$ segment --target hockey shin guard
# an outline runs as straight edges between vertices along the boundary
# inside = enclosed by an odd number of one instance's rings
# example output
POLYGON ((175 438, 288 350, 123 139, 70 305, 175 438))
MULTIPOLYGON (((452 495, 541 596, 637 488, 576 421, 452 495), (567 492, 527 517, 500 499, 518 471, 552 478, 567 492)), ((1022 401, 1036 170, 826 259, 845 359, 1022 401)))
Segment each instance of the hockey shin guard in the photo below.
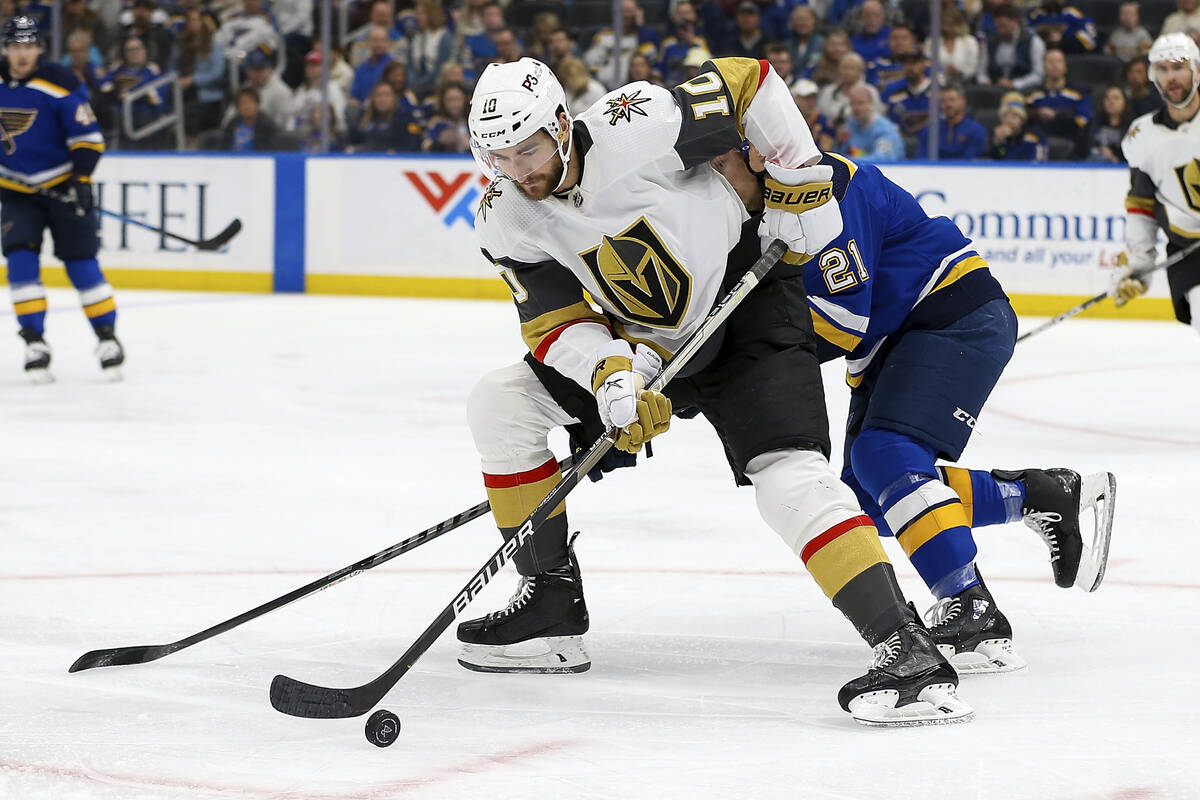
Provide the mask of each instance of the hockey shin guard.
POLYGON ((40 266, 38 253, 31 250, 17 250, 8 254, 7 259, 8 282, 11 288, 11 298, 19 326, 30 329, 40 338, 44 333, 47 304, 45 290, 40 281, 40 266))
MULTIPOLYGON (((530 470, 511 474, 484 474, 484 482, 495 520, 505 538, 511 539, 526 518, 561 480, 561 473, 558 462, 551 455, 545 463, 530 470)), ((527 546, 521 548, 512 559, 521 575, 530 576, 568 564, 567 541, 568 525, 565 504, 555 509, 549 519, 533 533, 527 546)))
POLYGON ((940 598, 955 594, 979 582, 972 568, 977 549, 971 533, 969 520, 958 494, 937 478, 933 449, 900 433, 876 428, 866 428, 851 446, 851 461, 855 476, 867 492, 876 499, 887 525, 928 587, 940 598))
POLYGON ((68 276, 79 293, 82 307, 92 326, 96 330, 115 327, 117 312, 112 288, 106 281, 95 258, 66 261, 65 265, 68 276))

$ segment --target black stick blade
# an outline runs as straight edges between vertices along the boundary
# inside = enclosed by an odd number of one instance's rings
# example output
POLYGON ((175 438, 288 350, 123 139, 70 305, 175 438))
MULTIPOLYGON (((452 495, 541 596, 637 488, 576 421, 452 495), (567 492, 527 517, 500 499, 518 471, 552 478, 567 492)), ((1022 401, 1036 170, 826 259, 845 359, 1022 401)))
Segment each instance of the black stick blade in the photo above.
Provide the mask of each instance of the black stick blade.
POLYGON ((316 686, 293 679, 283 675, 275 675, 270 688, 270 699, 273 707, 278 711, 295 717, 331 719, 357 717, 373 708, 374 702, 364 707, 357 707, 353 701, 352 690, 336 689, 316 686))
POLYGON ((139 664, 159 659, 174 651, 170 648, 161 646, 133 646, 90 651, 80 656, 67 671, 73 673, 98 667, 115 666, 139 664))
POLYGON ((242 227, 242 223, 240 219, 235 218, 224 230, 214 237, 195 243, 198 249, 207 251, 220 249, 239 233, 242 227))

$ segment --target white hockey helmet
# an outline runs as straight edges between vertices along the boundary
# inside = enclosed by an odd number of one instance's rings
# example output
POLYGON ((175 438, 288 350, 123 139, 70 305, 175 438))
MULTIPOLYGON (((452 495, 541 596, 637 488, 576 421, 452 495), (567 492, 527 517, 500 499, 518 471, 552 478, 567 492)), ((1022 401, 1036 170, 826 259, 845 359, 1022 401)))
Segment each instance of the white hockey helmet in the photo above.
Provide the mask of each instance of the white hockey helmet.
POLYGON ((1172 61, 1189 61, 1192 76, 1192 90, 1180 104, 1172 104, 1182 108, 1190 103, 1200 83, 1200 49, 1190 35, 1182 32, 1164 34, 1154 41, 1148 55, 1150 79, 1162 95, 1162 87, 1158 85, 1155 67, 1158 63, 1172 61))
POLYGON ((548 66, 534 59, 526 57, 516 62, 489 64, 478 80, 472 97, 468 120, 471 137, 471 150, 480 169, 487 178, 494 178, 501 175, 518 180, 541 166, 556 152, 563 162, 563 181, 572 150, 571 118, 563 88, 548 66), (500 163, 494 152, 518 145, 541 130, 547 131, 553 141, 524 158, 500 163), (560 112, 567 113, 567 128, 563 131, 558 118, 560 112))

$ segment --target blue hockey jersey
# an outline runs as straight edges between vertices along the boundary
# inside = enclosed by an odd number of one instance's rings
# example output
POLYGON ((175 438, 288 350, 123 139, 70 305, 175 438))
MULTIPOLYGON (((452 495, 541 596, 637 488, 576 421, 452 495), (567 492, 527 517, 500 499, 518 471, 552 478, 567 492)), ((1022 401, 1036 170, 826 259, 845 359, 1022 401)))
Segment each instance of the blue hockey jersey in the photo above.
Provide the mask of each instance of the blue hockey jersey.
POLYGON ((104 140, 87 98, 87 91, 70 70, 57 64, 42 62, 30 77, 16 82, 11 79, 7 61, 0 62, 0 187, 32 194, 32 187, 46 188, 62 183, 73 175, 90 177, 104 149, 104 140))
POLYGON ((834 193, 839 202, 844 222, 843 232, 822 251, 804 263, 804 280, 822 362, 846 355, 849 385, 857 386, 873 359, 892 335, 914 328, 934 329, 953 322, 988 301, 1006 296, 973 245, 946 216, 930 218, 912 195, 885 177, 877 167, 855 162, 838 154, 826 154, 821 163, 834 167, 834 193))

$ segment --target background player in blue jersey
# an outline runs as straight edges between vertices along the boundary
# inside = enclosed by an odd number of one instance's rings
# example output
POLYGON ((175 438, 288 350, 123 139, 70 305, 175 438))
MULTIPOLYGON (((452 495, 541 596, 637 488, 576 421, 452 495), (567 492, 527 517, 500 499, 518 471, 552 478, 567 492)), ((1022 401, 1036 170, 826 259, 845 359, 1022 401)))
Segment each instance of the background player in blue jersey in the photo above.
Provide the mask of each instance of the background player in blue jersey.
MULTIPOLYGON (((789 253, 784 260, 804 264, 806 288, 822 361, 846 356, 851 394, 842 479, 851 486, 883 535, 894 535, 938 601, 927 615, 935 641, 959 671, 992 672, 1019 669, 1025 663, 1012 649, 1012 629, 976 569, 972 527, 1023 520, 1041 536, 1050 549, 1053 574, 1058 585, 1095 589, 1104 570, 1115 482, 1106 472, 1085 479, 1070 469, 982 471, 935 465, 935 460, 958 461, 983 406, 1014 350, 1017 322, 1006 295, 970 242, 947 217, 928 218, 913 196, 883 176, 878 168, 826 153, 821 163, 834 168, 833 191, 843 215, 843 232, 809 261, 789 253), (1085 549, 1079 529, 1080 509, 1103 501, 1090 546, 1085 549)), ((749 207, 760 204, 739 178, 740 159, 720 165, 749 207)), ((751 169, 761 169, 761 159, 751 150, 751 169)))
POLYGON ((104 149, 104 141, 84 88, 68 68, 40 60, 42 49, 36 24, 31 17, 17 15, 6 22, 3 34, 3 58, 0 62, 0 236, 15 310, 26 349, 25 370, 36 383, 53 380, 49 370, 51 352, 43 337, 47 298, 41 281, 39 256, 45 230, 49 227, 56 257, 62 260, 99 341, 96 350, 102 369, 116 380, 125 354, 115 335, 116 309, 112 291, 97 263, 99 217, 95 210, 91 176, 104 149))

